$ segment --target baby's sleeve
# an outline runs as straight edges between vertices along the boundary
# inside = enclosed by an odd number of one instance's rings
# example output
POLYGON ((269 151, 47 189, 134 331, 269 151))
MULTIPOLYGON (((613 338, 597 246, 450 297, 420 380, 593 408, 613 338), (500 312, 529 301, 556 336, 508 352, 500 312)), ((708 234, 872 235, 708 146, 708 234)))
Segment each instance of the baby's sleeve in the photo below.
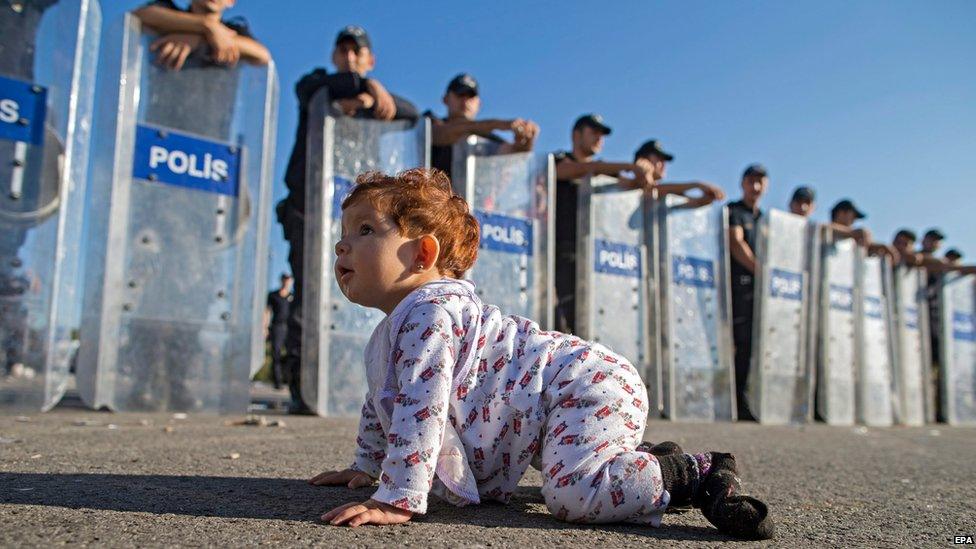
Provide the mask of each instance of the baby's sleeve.
POLYGON ((375 478, 379 478, 381 470, 381 465, 386 453, 386 439, 374 408, 372 399, 370 394, 363 406, 358 430, 356 455, 351 469, 365 473, 375 478))
POLYGON ((435 476, 437 459, 441 449, 448 413, 449 399, 455 361, 461 341, 459 334, 463 332, 457 320, 444 308, 431 302, 417 305, 410 313, 397 337, 394 353, 394 369, 397 379, 399 392, 395 399, 391 425, 387 438, 387 449, 380 478, 380 486, 372 499, 417 513, 425 513, 427 506, 427 498, 435 476))

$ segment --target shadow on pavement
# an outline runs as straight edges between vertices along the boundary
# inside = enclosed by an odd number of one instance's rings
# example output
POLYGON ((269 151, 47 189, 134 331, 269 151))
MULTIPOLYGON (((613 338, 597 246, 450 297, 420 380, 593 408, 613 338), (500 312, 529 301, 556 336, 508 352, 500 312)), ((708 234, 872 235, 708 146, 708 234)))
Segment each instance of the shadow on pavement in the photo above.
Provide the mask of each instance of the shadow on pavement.
MULTIPOLYGON (((0 504, 29 505, 204 517, 267 519, 318 522, 318 517, 334 507, 352 501, 368 499, 373 488, 354 490, 335 487, 313 487, 304 480, 269 478, 114 474, 8 473, 0 473, 0 504)), ((591 526, 559 522, 539 506, 544 503, 538 488, 520 487, 509 505, 487 503, 483 505, 458 508, 442 502, 432 502, 429 513, 417 521, 427 524, 462 525, 556 530, 585 528, 646 536, 659 539, 713 541, 725 541, 729 539, 710 528, 695 526, 668 526, 668 517, 663 528, 628 525, 603 525, 591 526)))

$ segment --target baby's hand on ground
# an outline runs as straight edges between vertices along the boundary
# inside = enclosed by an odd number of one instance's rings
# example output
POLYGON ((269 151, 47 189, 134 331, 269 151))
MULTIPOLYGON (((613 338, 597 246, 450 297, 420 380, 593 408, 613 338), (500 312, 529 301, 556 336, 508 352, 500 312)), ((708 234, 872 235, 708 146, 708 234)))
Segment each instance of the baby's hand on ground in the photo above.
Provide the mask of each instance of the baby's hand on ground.
POLYGON ((345 504, 330 511, 321 517, 322 521, 335 525, 341 525, 346 524, 351 527, 356 527, 364 524, 387 525, 404 523, 412 518, 413 513, 381 502, 370 499, 362 503, 356 502, 345 504))
POLYGON ((374 480, 371 476, 363 472, 350 469, 346 469, 341 471, 328 471, 318 474, 307 481, 311 484, 318 486, 334 486, 345 485, 350 488, 357 488, 369 486, 373 484, 374 480))

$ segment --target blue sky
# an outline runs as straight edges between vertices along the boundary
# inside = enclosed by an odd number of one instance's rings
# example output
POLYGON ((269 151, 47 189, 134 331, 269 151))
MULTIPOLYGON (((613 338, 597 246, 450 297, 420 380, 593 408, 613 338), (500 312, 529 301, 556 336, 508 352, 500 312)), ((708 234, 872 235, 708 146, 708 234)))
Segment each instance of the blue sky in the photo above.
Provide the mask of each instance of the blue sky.
MULTIPOLYGON (((541 124, 540 149, 568 148, 570 125, 581 112, 600 112, 614 129, 601 156, 606 159, 628 159, 644 139, 656 137, 677 156, 668 173, 671 180, 703 179, 718 184, 736 198, 740 172, 749 162, 762 161, 771 171, 771 188, 762 206, 784 208, 794 186, 808 184, 818 191, 817 219, 825 220, 831 204, 847 196, 870 215, 865 224, 885 242, 903 225, 921 232, 936 225, 948 235, 947 246, 962 248, 968 262, 976 261, 976 214, 972 189, 976 183, 976 2, 835 1, 799 2, 748 1, 588 2, 323 2, 319 0, 241 0, 229 14, 246 16, 256 37, 268 45, 278 64, 281 89, 275 180, 275 199, 285 194, 282 178, 298 117, 293 82, 315 66, 328 66, 334 36, 346 24, 362 24, 371 35, 378 62, 374 75, 391 90, 414 101, 421 108, 443 112, 440 99, 449 78, 464 70, 480 79, 484 117, 529 117, 541 124)), ((277 225, 273 225, 272 273, 286 269, 287 250, 277 225)), ((102 1, 107 23, 141 2, 102 1)))

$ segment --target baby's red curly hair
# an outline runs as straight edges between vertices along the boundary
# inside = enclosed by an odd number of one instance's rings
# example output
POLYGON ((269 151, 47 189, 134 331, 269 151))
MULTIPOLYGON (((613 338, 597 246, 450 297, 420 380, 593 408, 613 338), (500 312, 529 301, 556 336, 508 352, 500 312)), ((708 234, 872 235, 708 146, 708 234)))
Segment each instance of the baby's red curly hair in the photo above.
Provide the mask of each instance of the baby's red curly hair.
POLYGON ((393 176, 377 172, 366 172, 357 177, 356 185, 342 203, 343 210, 360 200, 365 199, 378 211, 392 219, 403 236, 413 238, 428 234, 435 236, 440 245, 440 253, 436 265, 441 273, 460 279, 473 265, 477 257, 480 235, 479 225, 465 200, 453 193, 451 183, 446 174, 439 170, 419 168, 401 172, 393 176))

